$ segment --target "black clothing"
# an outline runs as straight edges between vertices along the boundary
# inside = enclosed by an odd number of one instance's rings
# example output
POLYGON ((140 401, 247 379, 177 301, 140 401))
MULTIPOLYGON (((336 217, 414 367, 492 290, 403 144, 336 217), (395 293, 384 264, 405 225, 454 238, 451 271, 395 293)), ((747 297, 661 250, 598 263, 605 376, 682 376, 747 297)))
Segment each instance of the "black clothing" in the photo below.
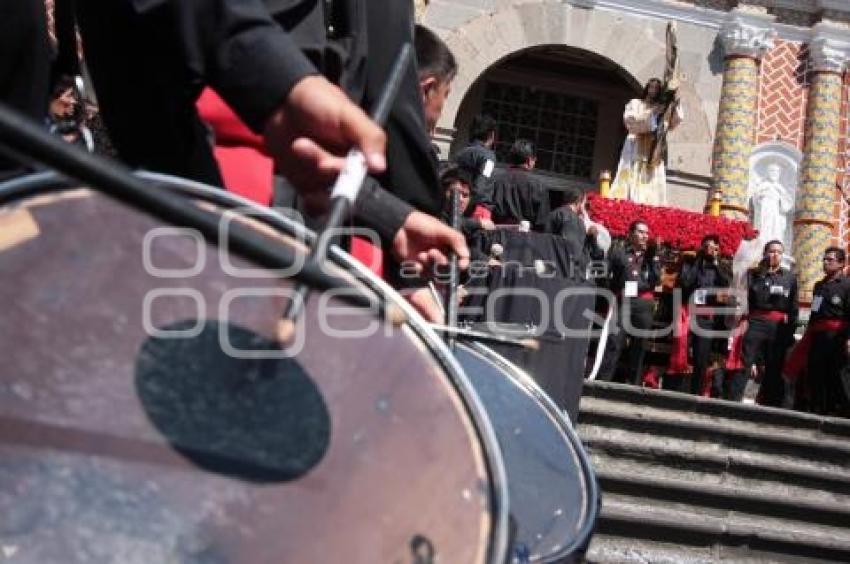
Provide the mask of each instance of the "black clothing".
POLYGON ((619 359, 626 348, 626 339, 628 338, 626 382, 640 386, 643 370, 647 339, 645 336, 629 335, 626 330, 624 322, 625 316, 629 317, 631 327, 644 331, 651 330, 653 323, 654 300, 642 298, 625 298, 620 301, 620 308, 612 320, 611 327, 611 332, 606 343, 604 355, 597 376, 598 380, 609 381, 614 377, 619 359))
POLYGON ((225 0, 78 0, 77 5, 78 18, 88 64, 105 122, 121 158, 130 165, 183 176, 218 185, 222 181, 208 143, 206 129, 199 120, 194 104, 203 87, 211 85, 255 132, 260 132, 266 121, 300 79, 318 72, 301 52, 291 37, 279 28, 260 0, 237 2, 225 0))
POLYGON ((742 344, 742 353, 745 371, 760 361, 764 362, 765 370, 759 392, 759 400, 763 405, 782 406, 785 395, 785 387, 781 373, 787 348, 793 343, 793 334, 798 314, 796 277, 787 269, 781 268, 774 272, 770 272, 765 269, 757 268, 749 271, 747 275, 748 291, 748 304, 750 312, 749 325, 742 344), (759 317, 758 312, 776 311, 786 314, 786 321, 780 322, 759 317))
POLYGON ((608 259, 610 283, 610 289, 619 296, 624 290, 626 282, 636 281, 638 293, 654 291, 655 287, 660 283, 661 277, 660 260, 655 256, 654 247, 649 247, 644 253, 639 253, 627 242, 624 246, 613 247, 609 252, 608 259))
POLYGON ((788 324, 795 325, 798 315, 798 309, 797 298, 798 294, 796 276, 787 269, 781 268, 772 273, 766 270, 752 269, 747 273, 748 295, 748 306, 750 311, 778 311, 784 313, 788 316, 788 324))
MULTIPOLYGON (((0 5, 0 100, 40 124, 44 121, 48 108, 50 70, 51 60, 44 0, 5 0, 0 5)), ((26 167, 12 158, 7 158, 0 148, 0 179, 27 172, 26 167)))
POLYGON ((814 284, 810 321, 821 319, 844 319, 850 321, 850 278, 839 274, 831 280, 821 280, 814 284))
POLYGON ((493 182, 493 195, 492 214, 494 223, 508 223, 517 224, 524 220, 529 221, 533 230, 541 232, 546 231, 546 225, 550 210, 550 203, 548 191, 539 179, 534 177, 530 171, 520 167, 510 167, 496 175, 493 182))
MULTIPOLYGON (((841 382, 841 372, 847 362, 846 347, 849 332, 845 330, 828 330, 813 332, 810 351, 808 357, 807 372, 811 393, 811 410, 817 413, 826 414, 839 413, 849 402, 841 382)), ((850 321, 850 278, 839 275, 830 280, 822 280, 816 283, 813 290, 810 323, 820 320, 835 319, 850 321)))
POLYGON ((742 342, 742 355, 744 366, 746 371, 759 362, 763 362, 765 369, 758 395, 759 404, 777 407, 782 406, 785 395, 785 389, 784 380, 781 375, 785 355, 793 337, 793 332, 789 332, 788 324, 774 322, 761 318, 750 318, 748 328, 742 342))
POLYGON ((624 328, 624 319, 627 314, 633 327, 640 330, 652 329, 654 300, 645 297, 625 296, 626 282, 637 282, 636 287, 637 294, 652 292, 660 282, 660 262, 651 248, 639 253, 628 242, 625 245, 612 248, 609 252, 608 261, 611 291, 618 296, 619 310, 611 326, 611 334, 607 342, 598 377, 603 380, 609 380, 613 377, 620 356, 624 350, 627 336, 629 338, 627 374, 626 381, 639 385, 642 377, 645 353, 646 337, 627 334, 624 328))
POLYGON ((841 373, 847 362, 846 346, 847 334, 846 330, 813 332, 807 365, 807 375, 811 393, 811 403, 809 407, 812 412, 823 414, 832 414, 841 413, 842 409, 848 406, 848 399, 841 381, 841 373))
POLYGON ((492 206, 493 188, 492 181, 497 159, 493 150, 485 146, 481 140, 475 140, 456 155, 455 161, 458 166, 469 173, 472 180, 473 204, 480 204, 488 207, 492 206))
MULTIPOLYGON (((688 303, 696 290, 705 289, 728 288, 730 281, 729 274, 715 264, 699 256, 695 261, 683 264, 676 283, 682 290, 682 303, 688 303)), ((714 306, 718 304, 716 295, 712 293, 706 293, 704 300, 697 296, 698 305, 714 306)))
POLYGON ((604 259, 604 253, 596 241, 596 237, 587 233, 585 224, 582 218, 567 206, 562 206, 551 212, 547 220, 547 232, 564 238, 566 247, 576 269, 576 275, 581 279, 587 279, 587 267, 591 260, 600 260, 604 259))
MULTIPOLYGON (((206 134, 193 105, 203 86, 211 85, 255 132, 259 132, 298 81, 320 71, 344 89, 356 101, 370 107, 383 86, 402 41, 412 41, 412 8, 404 3, 355 0, 320 2, 313 0, 269 0, 268 6, 259 0, 79 0, 78 11, 87 57, 105 120, 121 157, 133 166, 162 171, 218 185, 222 182, 206 134), (382 33, 367 33, 370 26, 378 26, 382 33)), ((382 186, 422 210, 434 214, 441 208, 435 164, 431 161, 415 70, 410 66, 388 121, 387 172, 378 179, 382 186)), ((399 205, 377 210, 375 201, 362 212, 361 202, 380 191, 373 187, 358 201, 358 216, 384 235, 395 232, 412 208, 399 205)))
MULTIPOLYGON (((677 282, 682 291, 682 301, 691 305, 691 316, 696 318, 696 327, 708 331, 716 331, 720 329, 720 319, 709 312, 701 311, 700 306, 718 306, 717 295, 713 292, 703 292, 708 289, 725 288, 729 286, 729 277, 725 272, 705 256, 700 255, 695 261, 683 264, 677 282)), ((710 355, 713 345, 717 339, 702 335, 695 331, 690 331, 690 337, 692 352, 692 363, 693 369, 690 379, 690 393, 697 395, 701 394, 706 371, 709 365, 710 355)))

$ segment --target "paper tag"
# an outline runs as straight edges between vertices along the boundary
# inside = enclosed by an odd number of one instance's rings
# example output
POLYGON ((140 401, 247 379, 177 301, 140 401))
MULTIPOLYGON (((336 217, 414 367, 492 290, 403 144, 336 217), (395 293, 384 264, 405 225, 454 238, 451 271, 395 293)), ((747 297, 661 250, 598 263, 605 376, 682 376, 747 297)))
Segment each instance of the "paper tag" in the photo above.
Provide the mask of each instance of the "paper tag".
POLYGON ((783 286, 779 285, 773 285, 771 286, 770 287, 770 294, 773 295, 783 295, 785 294, 785 290, 783 286))
POLYGON ((817 312, 819 311, 822 304, 823 298, 823 297, 819 295, 815 295, 813 299, 811 306, 811 311, 813 312, 817 312))
POLYGON ((624 296, 628 298, 637 297, 638 295, 638 285, 637 281, 625 281, 624 296))
POLYGON ((485 163, 481 172, 481 175, 487 178, 491 178, 490 177, 494 171, 495 165, 494 161, 488 159, 485 163))
POLYGON ((353 205, 356 200, 358 193, 367 173, 366 159, 362 152, 356 149, 352 149, 347 155, 344 166, 334 185, 331 195, 331 199, 342 197, 348 199, 353 205))

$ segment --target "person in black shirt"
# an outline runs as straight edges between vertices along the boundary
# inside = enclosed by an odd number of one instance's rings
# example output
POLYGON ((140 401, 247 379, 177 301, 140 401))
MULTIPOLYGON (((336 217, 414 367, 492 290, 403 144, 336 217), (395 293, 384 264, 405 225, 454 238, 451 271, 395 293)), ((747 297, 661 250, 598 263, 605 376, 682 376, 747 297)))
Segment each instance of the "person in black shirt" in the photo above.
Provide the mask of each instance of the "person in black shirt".
MULTIPOLYGON (((5 0, 0 5, 0 100, 20 112, 35 123, 41 124, 47 115, 50 85, 51 59, 44 0, 5 0)), ((0 149, 0 181, 29 171, 27 166, 8 156, 0 149)))
POLYGON ((628 238, 624 247, 613 248, 609 251, 608 264, 610 287, 617 297, 619 307, 612 321, 611 332, 607 341, 604 355, 598 374, 600 380, 611 380, 614 375, 618 361, 625 347, 627 336, 629 339, 626 381, 639 386, 643 371, 643 365, 645 354, 646 332, 652 329, 654 304, 654 289, 660 282, 660 263, 653 246, 649 246, 649 228, 645 221, 639 220, 630 224, 628 238), (627 326, 642 333, 627 335, 627 326), (627 315, 630 322, 628 326, 623 322, 627 315))
POLYGON ((473 179, 473 203, 482 205, 488 208, 492 206, 492 180, 496 162, 496 156, 493 150, 496 138, 496 121, 489 115, 483 114, 475 116, 470 131, 470 143, 456 155, 455 161, 459 167, 467 171, 473 179))
POLYGON ((806 374, 811 400, 809 407, 813 412, 823 414, 841 414, 848 406, 848 400, 840 380, 840 371, 846 364, 848 334, 847 330, 850 319, 850 280, 843 272, 846 262, 846 253, 842 248, 830 247, 824 251, 823 262, 824 278, 814 285, 811 309, 811 315, 804 339, 810 340, 806 374))
POLYGON ((493 230, 495 226, 491 220, 471 217, 473 199, 472 194, 472 180, 467 171, 455 166, 450 166, 441 173, 441 186, 444 192, 445 202, 442 218, 447 224, 451 223, 451 212, 450 205, 452 192, 457 193, 460 216, 460 230, 468 239, 480 230, 493 230))
POLYGON ((690 392, 696 396, 701 393, 712 347, 716 339, 706 335, 701 330, 713 332, 720 330, 721 317, 715 314, 714 308, 719 305, 716 290, 728 287, 730 282, 729 273, 723 270, 719 265, 720 241, 717 235, 707 235, 702 239, 700 250, 693 262, 683 264, 677 282, 682 291, 682 302, 689 304, 692 351, 693 351, 693 369, 690 379, 690 392))
POLYGON ((784 380, 781 375, 785 354, 793 339, 793 334, 798 315, 798 291, 795 274, 780 266, 785 247, 779 240, 773 240, 764 245, 764 257, 758 266, 747 273, 748 303, 748 327, 742 343, 742 354, 745 370, 755 370, 756 362, 763 360, 765 369, 758 395, 758 403, 770 406, 782 406, 785 396, 784 380))
POLYGON ((357 203, 358 216, 378 231, 398 261, 410 260, 426 269, 435 263, 447 263, 448 249, 458 253, 462 268, 469 258, 463 237, 437 220, 442 201, 427 134, 415 67, 409 68, 388 120, 385 135, 352 100, 371 108, 380 95, 402 43, 412 41, 412 5, 389 1, 337 0, 322 3, 305 0, 266 4, 260 0, 79 0, 76 8, 86 55, 103 115, 121 158, 131 165, 182 176, 217 185, 222 183, 204 128, 194 106, 201 89, 210 85, 255 133, 261 133, 279 171, 291 182, 314 211, 327 203, 328 189, 345 162, 345 154, 352 145, 362 150, 375 182, 366 182, 357 203))
POLYGON ((550 204, 548 191, 541 181, 534 177, 531 171, 535 166, 536 160, 534 145, 529 140, 517 139, 511 147, 509 155, 509 168, 496 176, 493 182, 493 221, 498 224, 503 223, 517 224, 525 220, 529 221, 535 231, 542 232, 546 230, 547 219, 550 212, 550 204))
POLYGON ((575 277, 582 280, 587 280, 587 267, 591 260, 600 260, 604 259, 604 253, 595 239, 599 229, 594 225, 588 226, 585 221, 586 194, 574 188, 569 188, 564 191, 563 200, 563 205, 551 212, 547 220, 547 232, 560 236, 564 239, 571 260, 575 277))

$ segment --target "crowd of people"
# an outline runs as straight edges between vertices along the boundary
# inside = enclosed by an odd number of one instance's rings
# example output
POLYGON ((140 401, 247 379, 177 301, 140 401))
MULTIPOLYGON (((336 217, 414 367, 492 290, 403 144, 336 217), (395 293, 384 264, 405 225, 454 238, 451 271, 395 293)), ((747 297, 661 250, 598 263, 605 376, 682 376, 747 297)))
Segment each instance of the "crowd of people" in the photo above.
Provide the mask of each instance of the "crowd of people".
MULTIPOLYGON (((588 218, 584 192, 571 188, 560 189, 559 206, 552 206, 549 189, 535 173, 535 146, 529 139, 513 139, 506 163, 499 163, 494 150, 498 123, 484 114, 473 121, 467 146, 441 164, 430 141, 458 69, 451 51, 435 33, 413 23, 413 3, 392 1, 289 2, 272 9, 259 0, 127 0, 104 3, 77 1, 76 14, 85 60, 99 104, 99 113, 81 97, 73 79, 52 72, 43 0, 20 0, 0 7, 0 53, 14 53, 23 45, 31 46, 26 65, 0 55, 0 98, 73 144, 113 155, 128 164, 239 190, 251 183, 247 195, 264 204, 287 203, 315 215, 327 208, 328 187, 343 168, 348 149, 360 148, 370 171, 354 210, 357 221, 375 230, 382 240, 380 249, 352 241, 352 254, 381 256, 380 270, 430 321, 442 321, 442 309, 426 286, 428 274, 457 255, 462 269, 470 262, 470 242, 478 231, 513 227, 552 235, 578 265, 576 279, 608 289, 616 299, 597 377, 641 384, 645 381, 647 344, 652 338, 662 266, 646 222, 634 222, 625 241, 609 246, 602 227, 588 218), (397 53, 406 42, 414 44, 417 64, 406 73, 386 124, 380 128, 365 112, 378 101, 397 53), (450 201, 460 202, 460 233, 450 227, 450 201), (399 275, 404 263, 416 265, 417 279, 399 275)), ((731 273, 720 258, 718 237, 708 235, 694 259, 681 265, 676 284, 687 305, 689 335, 674 343, 668 378, 682 391, 741 400, 745 381, 757 374, 761 381, 760 403, 788 406, 830 414, 849 414, 844 374, 850 301, 843 249, 829 248, 824 253, 824 280, 816 284, 807 333, 786 360, 798 319, 796 277, 780 263, 785 250, 779 240, 766 243, 762 261, 746 275, 747 307, 744 317, 728 314, 731 273), (718 380, 712 354, 726 357, 718 380), (743 327, 742 338, 726 339, 743 327)), ((667 202, 663 163, 655 160, 648 142, 666 112, 669 130, 682 120, 681 108, 660 104, 661 80, 651 79, 641 96, 628 104, 623 119, 629 133, 612 190, 621 197, 659 205, 667 202)), ((20 174, 21 164, 3 157, 0 175, 20 174)))

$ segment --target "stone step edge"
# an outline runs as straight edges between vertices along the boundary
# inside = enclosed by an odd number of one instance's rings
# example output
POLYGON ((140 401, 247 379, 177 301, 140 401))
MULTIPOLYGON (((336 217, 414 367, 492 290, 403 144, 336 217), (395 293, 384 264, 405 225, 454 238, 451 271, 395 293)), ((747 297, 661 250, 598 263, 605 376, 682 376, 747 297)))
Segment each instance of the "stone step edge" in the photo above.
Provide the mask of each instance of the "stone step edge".
POLYGON ((810 500, 796 496, 782 496, 770 495, 749 490, 712 483, 710 489, 701 490, 691 481, 631 475, 620 472, 602 469, 595 472, 602 491, 603 505, 606 493, 610 493, 716 509, 752 515, 778 518, 789 521, 847 528, 850 536, 850 507, 844 504, 810 500))
POLYGON ((773 474, 773 479, 759 479, 764 482, 784 481, 794 484, 802 479, 823 484, 825 491, 839 490, 850 496, 850 470, 844 475, 818 468, 800 466, 772 460, 745 460, 733 455, 686 452, 675 448, 662 445, 648 445, 632 443, 625 443, 612 439, 582 437, 582 442, 591 454, 599 453, 614 457, 625 456, 635 460, 642 459, 655 463, 664 461, 695 464, 715 467, 726 473, 754 480, 759 478, 749 477, 748 472, 773 474))
POLYGON ((626 402, 632 404, 640 404, 681 411, 692 412, 703 415, 716 416, 795 428, 803 428, 844 437, 850 437, 850 420, 832 417, 828 417, 776 408, 710 398, 666 390, 658 390, 611 382, 593 381, 584 381, 583 395, 626 402))
POLYGON ((838 562, 850 562, 850 544, 834 542, 796 532, 792 535, 782 530, 777 531, 739 524, 707 519, 703 516, 688 518, 683 516, 667 517, 619 508, 605 507, 604 502, 597 523, 597 531, 608 538, 639 539, 658 542, 682 544, 694 547, 706 547, 719 545, 738 548, 747 547, 760 552, 830 560, 838 562))
POLYGON ((792 448, 794 453, 800 457, 815 454, 814 458, 818 460, 837 460, 842 464, 850 464, 850 441, 843 442, 834 440, 805 438, 796 437, 768 431, 750 431, 726 424, 714 422, 672 420, 663 417, 622 411, 615 412, 586 405, 580 412, 578 420, 579 426, 586 425, 613 427, 630 432, 652 432, 656 435, 666 437, 674 436, 681 439, 699 441, 711 436, 713 440, 723 439, 735 441, 746 441, 759 443, 787 451, 792 448))

